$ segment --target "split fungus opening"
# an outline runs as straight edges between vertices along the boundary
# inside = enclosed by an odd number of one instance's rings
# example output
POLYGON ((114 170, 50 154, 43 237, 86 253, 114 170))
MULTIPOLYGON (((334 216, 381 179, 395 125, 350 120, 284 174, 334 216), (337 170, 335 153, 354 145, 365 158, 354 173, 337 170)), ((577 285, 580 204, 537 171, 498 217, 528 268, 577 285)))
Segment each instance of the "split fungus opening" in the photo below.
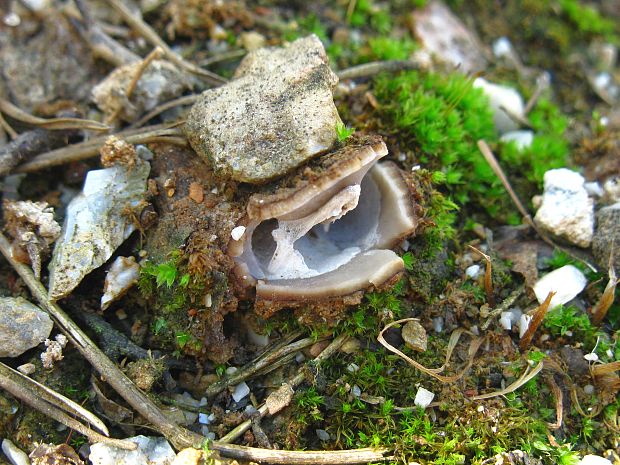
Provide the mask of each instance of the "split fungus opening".
POLYGON ((250 198, 246 217, 239 223, 246 228, 242 237, 229 243, 229 253, 236 261, 235 272, 244 288, 255 287, 258 299, 277 301, 308 301, 345 296, 372 286, 379 287, 405 268, 402 259, 390 249, 405 237, 414 233, 417 223, 413 200, 402 171, 392 162, 376 163, 387 154, 387 148, 379 136, 372 136, 324 156, 322 172, 300 182, 293 188, 281 188, 270 194, 255 194, 250 198))

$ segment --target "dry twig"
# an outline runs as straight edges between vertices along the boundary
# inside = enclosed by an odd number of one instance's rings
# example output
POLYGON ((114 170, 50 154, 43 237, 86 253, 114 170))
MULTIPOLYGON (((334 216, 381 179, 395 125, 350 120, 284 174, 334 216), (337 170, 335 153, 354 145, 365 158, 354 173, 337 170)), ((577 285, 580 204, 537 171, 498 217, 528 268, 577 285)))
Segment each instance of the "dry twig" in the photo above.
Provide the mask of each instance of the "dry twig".
POLYGON ((493 294, 492 275, 492 270, 491 257, 473 246, 467 246, 473 250, 484 258, 486 263, 484 284, 485 288, 486 298, 487 296, 487 302, 489 306, 494 307, 495 305, 495 299, 493 294))
POLYGON ((143 20, 132 13, 125 3, 120 0, 108 0, 108 2, 122 17, 127 24, 135 30, 154 46, 159 47, 163 50, 168 59, 187 71, 199 76, 212 85, 217 86, 224 84, 227 80, 207 70, 203 69, 184 59, 172 50, 164 40, 143 20))
POLYGON ((422 64, 413 60, 391 60, 389 61, 384 61, 372 62, 355 66, 338 71, 337 75, 340 80, 353 79, 368 78, 376 75, 382 72, 396 72, 423 68, 422 64))
POLYGON ((526 331, 520 341, 519 346, 520 350, 523 351, 527 350, 536 331, 542 322, 546 314, 549 309, 551 301, 556 292, 554 291, 550 291, 547 296, 545 300, 537 307, 531 320, 526 331))
MULTIPOLYGON (((109 136, 105 136, 97 137, 81 143, 71 145, 42 154, 37 156, 30 161, 18 167, 14 172, 21 173, 29 173, 76 161, 80 161, 89 158, 98 156, 100 148, 109 136)), ((118 137, 123 139, 130 144, 142 144, 150 142, 162 141, 172 143, 179 145, 186 145, 186 140, 181 137, 181 133, 179 129, 169 127, 169 125, 156 125, 143 128, 123 131, 114 134, 118 137)))

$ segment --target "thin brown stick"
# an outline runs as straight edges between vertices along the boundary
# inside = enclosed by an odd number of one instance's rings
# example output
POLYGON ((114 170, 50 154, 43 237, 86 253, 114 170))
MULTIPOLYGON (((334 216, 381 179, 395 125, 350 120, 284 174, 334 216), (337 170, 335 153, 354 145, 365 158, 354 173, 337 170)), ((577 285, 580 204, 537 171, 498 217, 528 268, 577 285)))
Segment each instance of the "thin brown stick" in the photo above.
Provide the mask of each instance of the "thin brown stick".
MULTIPOLYGON (((72 162, 79 161, 98 156, 100 148, 109 136, 101 136, 76 144, 71 145, 38 155, 30 161, 19 166, 14 171, 17 173, 28 173, 50 168, 72 162)), ((185 143, 185 139, 181 139, 171 136, 181 136, 180 130, 175 128, 169 128, 168 125, 157 125, 134 130, 122 131, 114 135, 132 144, 141 144, 163 140, 175 143, 185 143)))
POLYGON ((42 118, 34 116, 22 110, 7 100, 0 98, 0 111, 19 121, 49 130, 56 130, 77 129, 97 131, 109 131, 111 127, 97 121, 77 118, 42 118))
POLYGON ((552 374, 548 374, 550 375, 544 377, 554 396, 556 405, 556 419, 555 423, 547 423, 549 429, 556 430, 562 427, 563 419, 563 392, 555 381, 552 374))
POLYGON ((364 464, 374 462, 382 462, 388 460, 389 451, 386 449, 373 449, 369 448, 349 450, 323 451, 290 451, 267 449, 262 449, 226 444, 222 444, 218 441, 210 442, 210 447, 224 456, 238 460, 264 463, 290 465, 333 465, 364 464))
POLYGON ((297 352, 317 342, 314 338, 305 338, 285 346, 271 352, 236 371, 236 372, 210 385, 205 392, 206 398, 211 398, 218 394, 230 385, 236 385, 267 368, 275 363, 281 358, 293 353, 297 352))
POLYGON ((486 315, 486 320, 482 323, 481 328, 482 330, 486 330, 489 326, 493 319, 499 315, 503 312, 508 310, 522 294, 524 291, 524 285, 521 285, 516 289, 500 304, 486 315))
MULTIPOLYGON (((319 355, 313 359, 311 363, 316 367, 331 356, 348 340, 348 336, 343 334, 334 339, 319 355)), ((246 420, 232 430, 218 441, 218 443, 229 443, 234 441, 245 433, 251 426, 253 420, 246 420)), ((291 391, 304 381, 305 377, 304 373, 299 373, 281 387, 278 391, 283 391, 287 389, 291 391)), ((258 414, 262 418, 269 414, 275 413, 270 408, 269 396, 267 401, 260 406, 258 410, 258 414)), ((277 394, 272 392, 272 395, 277 394)))
POLYGON ((148 66, 155 60, 161 57, 163 50, 158 46, 145 57, 141 62, 133 77, 128 86, 125 93, 128 100, 133 93, 139 80, 148 66))
MULTIPOLYGON (((592 321, 594 325, 600 325, 614 301, 616 288, 619 281, 615 273, 614 264, 610 262, 608 273, 609 280, 601 297, 595 306, 592 311, 592 321)), ((612 245, 612 251, 613 249, 613 243, 612 245)))
POLYGON ((484 258, 486 263, 484 284, 487 301, 488 305, 492 307, 496 305, 494 296, 493 292, 492 275, 492 270, 491 257, 473 246, 467 246, 473 250, 484 258))
POLYGON ((33 395, 41 399, 70 414, 77 416, 99 430, 104 436, 109 436, 109 432, 106 426, 100 419, 77 403, 29 377, 0 362, 0 374, 4 377, 9 377, 14 381, 22 386, 24 393, 29 392, 33 395))
POLYGON ((16 139, 18 137, 18 133, 13 129, 3 117, 1 111, 0 114, 0 127, 6 131, 6 132, 12 140, 16 139))
POLYGON ((541 95, 543 91, 549 87, 549 78, 547 73, 545 72, 537 78, 536 87, 532 95, 526 104, 524 110, 524 114, 526 115, 533 109, 541 95))
POLYGON ((555 291, 550 291, 547 296, 545 300, 537 307, 525 333, 524 334, 519 343, 520 350, 524 351, 528 349, 531 343, 531 341, 536 331, 542 322, 546 314, 549 309, 551 301, 553 297, 556 293, 555 291))
POLYGON ((423 67, 419 62, 412 60, 390 60, 388 61, 384 61, 372 62, 355 66, 338 71, 337 75, 340 80, 353 79, 368 78, 376 75, 382 72, 396 72, 408 70, 420 69, 423 67))
POLYGON ((11 375, 10 371, 0 365, 0 387, 30 406, 47 416, 86 436, 92 442, 101 442, 127 450, 136 450, 137 444, 123 440, 112 439, 90 429, 61 410, 35 394, 18 381, 11 375))
POLYGON ((132 382, 90 339, 56 303, 50 301, 46 290, 41 283, 37 280, 29 267, 19 262, 13 257, 10 244, 4 235, 0 233, 0 251, 9 262, 25 283, 34 297, 45 311, 49 313, 56 324, 106 382, 138 412, 172 443, 176 447, 180 449, 201 444, 205 438, 175 424, 141 391, 132 382))
POLYGON ((177 106, 186 105, 190 105, 196 102, 200 98, 200 94, 193 94, 184 96, 171 100, 160 105, 155 108, 143 116, 138 120, 130 125, 129 128, 138 128, 140 127, 151 119, 163 112, 169 109, 177 106))
POLYGON ((182 68, 201 77, 207 82, 215 86, 225 84, 227 80, 216 74, 201 68, 192 63, 187 61, 172 50, 151 27, 140 18, 134 15, 126 5, 120 0, 108 0, 108 2, 122 17, 125 22, 153 45, 161 48, 164 52, 167 58, 182 68))

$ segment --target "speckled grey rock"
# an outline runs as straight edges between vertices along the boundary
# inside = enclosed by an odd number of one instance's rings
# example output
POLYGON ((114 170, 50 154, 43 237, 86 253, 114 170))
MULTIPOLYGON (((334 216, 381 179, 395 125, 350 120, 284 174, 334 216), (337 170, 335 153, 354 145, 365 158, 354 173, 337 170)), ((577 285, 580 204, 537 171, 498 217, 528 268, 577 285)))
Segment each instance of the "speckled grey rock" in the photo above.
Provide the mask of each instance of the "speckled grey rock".
POLYGON ((185 127, 185 132, 190 143, 198 154, 212 164, 218 175, 249 183, 260 184, 281 176, 318 154, 330 148, 336 140, 336 125, 341 121, 333 101, 332 90, 337 83, 337 77, 330 69, 325 51, 319 39, 314 35, 294 41, 284 48, 262 48, 248 54, 235 73, 235 79, 222 87, 206 91, 191 109, 185 127))
POLYGON ((613 263, 617 274, 620 275, 620 202, 601 208, 597 214, 597 226, 592 243, 592 252, 603 272, 607 270, 611 253, 614 251, 613 263))
POLYGON ((536 214, 534 220, 540 228, 573 244, 582 247, 589 247, 592 241, 594 225, 594 214, 593 201, 589 196, 584 186, 585 180, 580 174, 565 168, 546 171, 544 178, 544 192, 541 205, 536 214))
POLYGON ((5 357, 16 357, 41 343, 48 338, 53 326, 53 322, 47 314, 36 306, 22 298, 0 297, 0 358, 5 357))

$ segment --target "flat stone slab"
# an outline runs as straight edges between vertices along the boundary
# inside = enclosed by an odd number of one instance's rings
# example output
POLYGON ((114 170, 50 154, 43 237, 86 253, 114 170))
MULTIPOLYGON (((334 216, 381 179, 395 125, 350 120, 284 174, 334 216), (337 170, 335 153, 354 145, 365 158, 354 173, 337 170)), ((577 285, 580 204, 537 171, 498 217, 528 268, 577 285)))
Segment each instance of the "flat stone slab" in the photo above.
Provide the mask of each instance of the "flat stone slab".
POLYGON ((312 35, 297 40, 282 48, 261 48, 248 54, 237 69, 234 80, 222 87, 205 91, 191 109, 184 130, 191 145, 198 154, 211 164, 218 175, 247 183, 260 184, 284 175, 314 156, 331 148, 337 138, 336 127, 341 121, 333 101, 332 90, 339 81, 328 65, 328 58, 319 39, 312 35))

